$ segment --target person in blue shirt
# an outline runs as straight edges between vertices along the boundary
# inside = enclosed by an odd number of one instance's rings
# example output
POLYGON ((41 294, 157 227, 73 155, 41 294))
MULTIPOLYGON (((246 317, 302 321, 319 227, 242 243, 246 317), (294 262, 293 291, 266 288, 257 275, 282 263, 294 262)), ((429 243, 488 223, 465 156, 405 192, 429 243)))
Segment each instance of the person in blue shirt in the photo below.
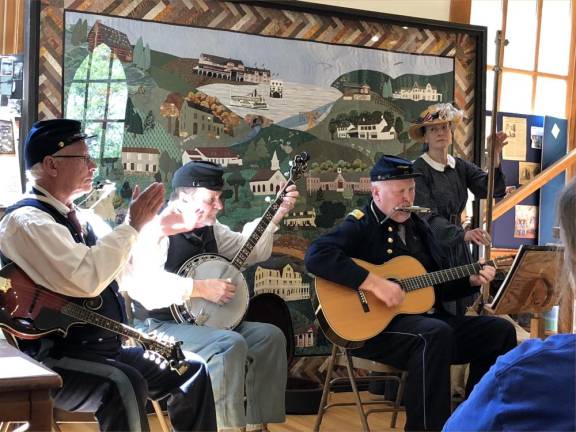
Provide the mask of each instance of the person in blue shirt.
MULTIPOLYGON (((444 431, 500 431, 504 430, 525 431, 576 431, 576 334, 557 334, 544 340, 532 339, 524 342, 518 347, 499 358, 495 364, 476 386, 469 397, 453 414, 444 426, 444 431)), ((576 179, 564 189, 559 199, 558 212, 563 242, 565 246, 565 264, 567 272, 570 276, 572 289, 575 290, 576 268, 576 179)))

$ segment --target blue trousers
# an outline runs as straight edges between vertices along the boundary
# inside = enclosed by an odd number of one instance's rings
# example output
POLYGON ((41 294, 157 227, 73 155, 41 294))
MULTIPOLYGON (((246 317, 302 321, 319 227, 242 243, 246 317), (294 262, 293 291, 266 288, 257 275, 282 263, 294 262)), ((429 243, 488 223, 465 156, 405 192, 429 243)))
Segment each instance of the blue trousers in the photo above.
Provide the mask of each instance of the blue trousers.
POLYGON ((185 352, 189 366, 188 371, 182 375, 168 369, 161 370, 155 363, 142 357, 145 351, 141 348, 123 348, 116 358, 112 359, 86 353, 58 358, 47 357, 42 361, 62 376, 64 386, 54 394, 54 407, 70 411, 94 412, 103 431, 149 431, 146 407, 147 398, 158 399, 168 397, 167 408, 174 429, 178 431, 216 431, 216 421, 211 384, 205 363, 196 355, 185 352))
POLYGON ((174 321, 159 321, 151 318, 145 321, 134 320, 135 326, 145 332, 157 331, 161 335, 165 334, 183 342, 183 349, 197 353, 206 361, 209 370, 215 401, 218 428, 242 427, 247 424, 274 423, 285 422, 285 392, 287 377, 286 341, 281 330, 270 324, 243 321, 235 330, 222 330, 209 327, 186 324, 179 324, 174 321))

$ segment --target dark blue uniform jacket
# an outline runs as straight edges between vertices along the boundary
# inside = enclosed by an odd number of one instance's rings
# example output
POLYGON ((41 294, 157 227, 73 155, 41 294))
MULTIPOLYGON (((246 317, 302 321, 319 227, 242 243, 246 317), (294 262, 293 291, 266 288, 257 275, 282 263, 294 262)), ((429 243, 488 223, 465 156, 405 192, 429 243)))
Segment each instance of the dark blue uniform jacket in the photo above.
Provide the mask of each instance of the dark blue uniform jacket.
MULTIPOLYGON (((381 264, 395 257, 407 255, 414 257, 430 272, 446 268, 446 260, 427 223, 419 217, 413 214, 410 219, 403 224, 405 227, 406 245, 398 234, 399 224, 391 220, 384 221, 385 216, 372 202, 361 211, 356 209, 340 224, 311 244, 306 254, 305 263, 308 270, 315 275, 352 288, 357 289, 367 277, 368 271, 356 264, 350 258, 358 258, 374 264, 381 264)), ((441 284, 435 286, 436 307, 440 306, 441 302, 461 298, 476 292, 478 287, 471 287, 467 277, 458 280, 441 284)))

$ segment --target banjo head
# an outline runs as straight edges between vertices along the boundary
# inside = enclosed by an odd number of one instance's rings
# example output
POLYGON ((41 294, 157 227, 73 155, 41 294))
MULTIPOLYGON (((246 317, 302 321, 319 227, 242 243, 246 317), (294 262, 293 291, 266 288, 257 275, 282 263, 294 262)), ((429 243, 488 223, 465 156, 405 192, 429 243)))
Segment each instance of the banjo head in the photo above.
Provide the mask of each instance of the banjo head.
POLYGON ((223 329, 233 329, 241 322, 247 310, 249 302, 249 290, 245 279, 241 272, 224 257, 213 254, 201 254, 190 259, 184 263, 178 272, 179 276, 192 278, 197 280, 216 279, 230 279, 232 284, 236 286, 235 296, 227 303, 221 306, 217 304, 201 298, 192 298, 185 301, 184 306, 189 314, 193 317, 196 324, 223 329))

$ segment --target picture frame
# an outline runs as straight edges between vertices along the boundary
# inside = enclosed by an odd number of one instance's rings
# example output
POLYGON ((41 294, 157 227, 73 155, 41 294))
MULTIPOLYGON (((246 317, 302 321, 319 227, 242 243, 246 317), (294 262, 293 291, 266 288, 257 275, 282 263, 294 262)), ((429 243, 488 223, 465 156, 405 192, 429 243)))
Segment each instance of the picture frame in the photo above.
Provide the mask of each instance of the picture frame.
POLYGON ((7 119, 0 119, 0 155, 10 155, 15 154, 15 143, 13 123, 10 119, 6 118, 7 119))
POLYGON ((99 137, 100 146, 90 150, 99 162, 99 175, 117 177, 118 190, 107 211, 111 224, 122 220, 133 184, 145 185, 155 179, 164 182, 170 191, 170 177, 178 166, 188 160, 212 159, 226 165, 224 222, 237 229, 267 206, 263 198, 276 190, 293 151, 308 150, 312 156, 310 170, 297 184, 303 199, 279 231, 270 261, 246 270, 249 282, 265 271, 274 271, 278 279, 297 283, 300 291, 289 300, 298 339, 297 355, 326 354, 326 342, 315 325, 306 292, 313 290, 314 278, 305 271, 302 258, 310 242, 343 218, 351 210, 369 201, 368 171, 377 156, 386 152, 416 158, 421 150, 419 144, 401 139, 408 126, 428 104, 452 102, 464 111, 465 119, 455 128, 452 153, 480 164, 484 130, 486 43, 487 29, 480 27, 305 3, 282 1, 251 1, 175 0, 160 3, 140 0, 117 0, 109 9, 93 2, 66 3, 60 0, 29 3, 28 57, 31 67, 26 86, 39 89, 27 109, 25 131, 34 120, 76 115, 99 137), (126 109, 99 128, 94 109, 99 103, 78 103, 89 97, 78 90, 88 82, 82 66, 87 53, 95 57, 101 52, 118 61, 116 81, 93 91, 99 101, 117 97, 121 83, 126 82, 126 109), (168 46, 160 47, 155 34, 191 42, 186 45, 196 51, 172 52, 168 46), (109 129, 123 136, 118 146, 110 145, 109 129), (433 64, 434 79, 418 79, 429 76, 422 64, 433 64), (88 106, 82 113, 67 111, 69 106, 88 106), (258 177, 264 171, 278 173, 276 179, 258 177), (109 50, 96 51, 103 43, 109 50), (392 78, 395 68, 402 71, 392 78))
POLYGON ((6 57, 2 57, 0 63, 0 76, 5 77, 12 77, 13 75, 13 60, 10 58, 6 57))
POLYGON ((23 78, 23 62, 19 61, 13 63, 13 79, 16 80, 22 80, 23 78))

